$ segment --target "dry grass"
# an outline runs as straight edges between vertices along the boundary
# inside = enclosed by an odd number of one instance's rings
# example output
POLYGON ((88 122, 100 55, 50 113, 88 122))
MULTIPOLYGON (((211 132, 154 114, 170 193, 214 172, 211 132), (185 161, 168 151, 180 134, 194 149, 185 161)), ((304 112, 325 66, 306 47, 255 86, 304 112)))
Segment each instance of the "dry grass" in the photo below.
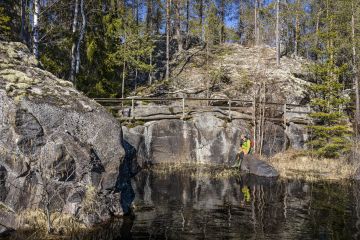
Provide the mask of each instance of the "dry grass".
POLYGON ((28 231, 33 232, 37 239, 53 239, 53 236, 57 238, 61 235, 62 236, 68 236, 72 233, 78 232, 82 230, 86 230, 86 226, 80 222, 76 221, 72 215, 59 213, 59 212, 52 213, 50 217, 50 221, 53 229, 53 235, 48 233, 48 224, 47 217, 45 213, 42 209, 27 209, 18 214, 17 218, 19 222, 19 226, 22 226, 20 231, 28 231))
POLYGON ((165 163, 161 164, 156 164, 151 167, 151 171, 159 175, 165 176, 176 173, 180 173, 189 174, 191 178, 198 179, 200 178, 205 179, 225 179, 234 176, 240 176, 240 171, 236 168, 230 168, 224 165, 224 166, 196 163, 174 163, 172 164, 165 163))
POLYGON ((352 165, 345 159, 320 159, 313 156, 303 151, 290 150, 283 153, 280 153, 269 159, 269 162, 279 171, 280 177, 290 179, 303 179, 307 181, 330 180, 340 180, 351 179, 356 169, 356 166, 352 165))

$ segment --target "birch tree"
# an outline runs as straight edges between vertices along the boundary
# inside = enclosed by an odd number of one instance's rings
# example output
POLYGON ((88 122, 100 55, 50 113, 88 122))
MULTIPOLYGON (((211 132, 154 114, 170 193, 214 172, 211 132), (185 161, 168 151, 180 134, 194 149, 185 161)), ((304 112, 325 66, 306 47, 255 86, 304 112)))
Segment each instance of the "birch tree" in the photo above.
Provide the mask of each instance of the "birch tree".
POLYGON ((280 64, 280 33, 279 18, 280 4, 280 0, 277 0, 276 7, 276 59, 277 65, 279 68, 280 64))
POLYGON ((76 59, 76 53, 77 55, 76 49, 77 43, 76 34, 78 22, 79 3, 79 0, 75 0, 74 11, 74 16, 72 24, 72 34, 74 39, 73 42, 71 52, 71 64, 70 75, 70 79, 73 83, 75 81, 75 77, 76 59))
POLYGON ((40 56, 39 51, 39 29, 40 11, 40 0, 34 0, 34 4, 33 23, 33 53, 38 60, 40 56))
POLYGON ((76 64, 75 73, 77 74, 79 73, 80 65, 80 46, 83 40, 86 28, 86 18, 85 11, 84 0, 80 0, 80 8, 82 19, 82 24, 80 32, 79 38, 76 49, 76 64))

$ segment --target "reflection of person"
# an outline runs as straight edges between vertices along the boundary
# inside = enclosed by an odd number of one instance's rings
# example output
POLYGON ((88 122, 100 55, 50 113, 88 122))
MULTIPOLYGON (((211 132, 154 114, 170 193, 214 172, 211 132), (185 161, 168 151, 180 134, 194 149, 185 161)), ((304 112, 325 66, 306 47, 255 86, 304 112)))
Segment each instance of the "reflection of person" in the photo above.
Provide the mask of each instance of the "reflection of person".
POLYGON ((120 229, 121 238, 119 239, 133 239, 132 237, 132 233, 131 233, 135 218, 135 215, 128 215, 123 217, 123 222, 120 229))
POLYGON ((244 156, 249 154, 251 149, 251 142, 249 138, 245 135, 241 135, 241 145, 238 153, 236 158, 236 162, 234 166, 232 167, 236 167, 240 168, 241 166, 242 161, 244 158, 244 156))
POLYGON ((244 196, 244 200, 247 202, 250 202, 251 194, 250 196, 250 191, 248 187, 248 186, 245 185, 241 190, 244 196))

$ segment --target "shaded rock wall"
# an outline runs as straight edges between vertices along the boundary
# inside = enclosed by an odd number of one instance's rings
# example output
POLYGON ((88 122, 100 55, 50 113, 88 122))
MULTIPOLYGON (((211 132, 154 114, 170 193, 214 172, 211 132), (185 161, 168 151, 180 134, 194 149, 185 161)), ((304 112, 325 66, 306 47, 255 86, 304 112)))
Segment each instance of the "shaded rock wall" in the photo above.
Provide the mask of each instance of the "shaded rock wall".
POLYGON ((144 125, 129 129, 123 126, 124 138, 138 150, 138 161, 144 163, 148 161, 155 163, 181 162, 186 163, 202 163, 231 164, 236 155, 237 150, 240 144, 240 135, 243 133, 248 133, 248 124, 244 121, 235 121, 228 123, 224 120, 217 118, 210 114, 204 114, 194 117, 191 121, 173 120, 164 120, 149 122, 144 125))
MULTIPOLYGON (((150 163, 192 163, 213 164, 229 166, 234 164, 239 147, 241 134, 246 134, 251 135, 250 131, 251 127, 248 122, 241 120, 234 120, 231 122, 218 118, 212 114, 204 114, 195 115, 191 120, 187 121, 177 120, 164 120, 149 122, 143 126, 139 126, 129 129, 123 126, 124 138, 137 149, 137 156, 138 162, 143 164, 150 163)), ((284 131, 277 126, 267 122, 266 126, 264 146, 264 154, 274 154, 282 150, 285 139, 284 131), (273 134, 274 130, 278 134, 273 134)), ((271 166, 262 161, 253 159, 253 161, 244 160, 243 169, 258 175, 271 177, 279 175, 271 166)))

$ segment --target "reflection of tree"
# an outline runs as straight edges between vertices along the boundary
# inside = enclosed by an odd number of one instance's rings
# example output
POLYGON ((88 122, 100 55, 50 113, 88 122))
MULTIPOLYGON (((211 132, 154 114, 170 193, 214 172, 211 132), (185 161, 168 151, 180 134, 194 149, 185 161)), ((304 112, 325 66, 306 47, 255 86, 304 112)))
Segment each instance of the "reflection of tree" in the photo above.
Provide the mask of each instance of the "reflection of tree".
POLYGON ((360 237, 360 185, 359 183, 355 183, 354 185, 353 183, 353 193, 355 200, 354 202, 355 206, 355 210, 356 220, 355 224, 356 232, 354 232, 353 239, 359 239, 360 237))

